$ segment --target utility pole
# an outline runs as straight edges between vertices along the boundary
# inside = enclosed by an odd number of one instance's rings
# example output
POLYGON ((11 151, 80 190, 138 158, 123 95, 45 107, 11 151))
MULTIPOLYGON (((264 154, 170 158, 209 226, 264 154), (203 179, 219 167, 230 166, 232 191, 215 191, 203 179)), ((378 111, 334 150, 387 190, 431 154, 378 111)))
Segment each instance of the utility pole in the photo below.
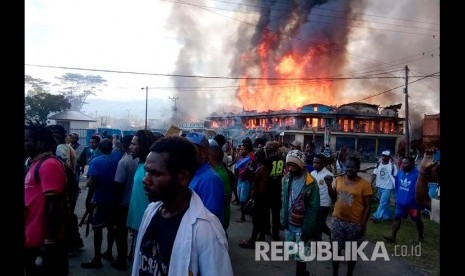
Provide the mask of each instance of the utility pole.
POLYGON ((175 123, 176 127, 178 125, 177 118, 177 105, 176 101, 180 98, 178 97, 169 97, 170 100, 171 98, 174 102, 175 119, 175 123))
POLYGON ((125 109, 125 110, 127 113, 127 118, 129 125, 130 123, 130 116, 129 115, 130 109, 125 109))
POLYGON ((407 64, 405 67, 405 86, 404 90, 405 96, 405 138, 406 142, 405 147, 405 156, 408 157, 410 156, 410 144, 409 125, 409 115, 408 96, 408 72, 409 70, 407 64))
MULTIPOLYGON (((145 130, 147 130, 147 121, 148 123, 147 119, 148 103, 148 86, 145 87, 146 93, 146 100, 145 115, 145 130)), ((142 91, 145 88, 141 88, 142 91)))
POLYGON ((97 129, 99 127, 98 112, 98 110, 95 110, 95 117, 97 129))

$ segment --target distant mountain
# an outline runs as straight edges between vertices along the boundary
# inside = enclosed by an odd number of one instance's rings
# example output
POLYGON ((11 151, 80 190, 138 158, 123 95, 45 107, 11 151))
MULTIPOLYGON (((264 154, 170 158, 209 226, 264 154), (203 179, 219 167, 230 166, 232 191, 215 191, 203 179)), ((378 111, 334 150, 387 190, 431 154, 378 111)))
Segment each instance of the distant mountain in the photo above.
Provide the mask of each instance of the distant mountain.
MULTIPOLYGON (((141 118, 145 118, 145 109, 146 105, 145 100, 131 101, 116 101, 100 99, 88 99, 86 104, 84 104, 82 111, 85 114, 94 118, 97 116, 107 116, 115 118, 127 118, 129 114, 131 117, 135 116, 141 118)), ((168 99, 149 99, 148 101, 147 118, 160 118, 164 113, 164 116, 172 110, 172 102, 168 99)))
MULTIPOLYGON (((129 101, 116 101, 100 99, 88 99, 81 112, 93 118, 103 116, 112 117, 118 119, 126 119, 129 115, 131 118, 136 117, 140 119, 145 119, 145 100, 129 101)), ((148 119, 167 119, 174 115, 173 112, 173 101, 169 99, 149 99, 147 115, 148 119)), ((242 111, 242 107, 229 104, 219 104, 217 105, 211 105, 198 109, 199 112, 205 112, 212 109, 214 106, 217 114, 222 114, 231 112, 238 113, 242 111)), ((181 121, 195 121, 195 118, 204 118, 215 111, 204 115, 196 114, 190 114, 182 110, 178 110, 178 115, 181 121)))

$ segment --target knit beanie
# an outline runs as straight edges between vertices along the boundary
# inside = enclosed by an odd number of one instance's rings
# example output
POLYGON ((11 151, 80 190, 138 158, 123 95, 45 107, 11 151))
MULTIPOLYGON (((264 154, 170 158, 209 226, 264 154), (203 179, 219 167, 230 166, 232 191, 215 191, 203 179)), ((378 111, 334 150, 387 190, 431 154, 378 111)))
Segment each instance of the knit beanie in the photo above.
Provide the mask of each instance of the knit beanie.
POLYGON ((304 168, 305 166, 305 160, 306 160, 305 156, 303 152, 299 150, 293 150, 289 151, 286 157, 286 163, 292 162, 299 166, 300 168, 304 168))

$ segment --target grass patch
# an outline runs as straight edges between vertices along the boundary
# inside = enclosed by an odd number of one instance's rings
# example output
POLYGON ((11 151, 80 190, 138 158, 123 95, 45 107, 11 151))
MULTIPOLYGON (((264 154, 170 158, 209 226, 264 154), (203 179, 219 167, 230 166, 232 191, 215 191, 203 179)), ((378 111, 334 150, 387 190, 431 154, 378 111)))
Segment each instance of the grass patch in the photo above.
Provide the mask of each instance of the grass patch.
MULTIPOLYGON (((424 224, 424 242, 421 243, 421 256, 404 256, 400 257, 412 266, 426 272, 431 275, 440 275, 440 269, 439 263, 440 259, 440 225, 426 217, 422 216, 422 220, 424 224)), ((402 220, 401 226, 397 234, 396 240, 396 244, 385 243, 388 251, 390 255, 395 253, 395 245, 405 245, 404 249, 408 249, 406 253, 410 255, 414 246, 418 245, 418 236, 415 223, 409 218, 402 220)), ((372 242, 381 241, 385 241, 384 236, 390 236, 391 232, 392 224, 391 222, 383 222, 375 224, 370 221, 367 224, 366 236, 368 240, 372 242)), ((370 217, 376 211, 378 204, 376 203, 371 205, 370 217)), ((401 252, 400 247, 398 246, 397 251, 398 256, 401 252)), ((394 206, 391 206, 392 214, 394 214, 394 206)))

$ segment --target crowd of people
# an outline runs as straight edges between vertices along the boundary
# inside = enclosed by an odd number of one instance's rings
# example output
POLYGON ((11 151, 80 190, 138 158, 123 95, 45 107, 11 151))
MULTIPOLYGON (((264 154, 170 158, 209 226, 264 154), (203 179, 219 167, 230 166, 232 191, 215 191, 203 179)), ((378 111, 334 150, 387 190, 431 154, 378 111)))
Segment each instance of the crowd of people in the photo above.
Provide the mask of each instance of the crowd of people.
MULTIPOLYGON (((303 151, 301 141, 293 141, 288 149, 277 141, 269 141, 254 150, 251 138, 246 138, 236 148, 220 133, 209 142, 204 133, 190 132, 185 137, 154 135, 151 131, 141 130, 121 138, 116 135, 96 134, 92 136, 88 147, 78 143, 80 137, 75 133, 67 134, 63 127, 28 122, 25 127, 25 269, 26 275, 69 275, 67 254, 84 246, 81 237, 77 237, 74 248, 66 248, 63 243, 63 219, 60 201, 65 193, 67 180, 61 163, 54 159, 43 159, 51 155, 57 156, 72 167, 78 182, 87 165, 85 205, 88 219, 93 231, 93 257, 81 264, 83 269, 103 268, 102 258, 111 261, 111 266, 119 270, 130 270, 133 275, 233 275, 232 266, 228 251, 228 229, 231 218, 239 223, 246 222, 249 207, 253 205, 251 236, 239 242, 239 247, 254 249, 256 241, 266 241, 266 234, 274 241, 304 242, 309 250, 310 241, 322 241, 324 234, 344 248, 345 241, 364 241, 367 223, 370 219, 370 206, 375 181, 380 201, 378 209, 371 218, 374 223, 384 220, 393 220, 392 233, 384 238, 394 243, 402 220, 410 215, 417 225, 419 240, 424 240, 420 208, 432 208, 428 195, 427 183, 438 179, 438 162, 431 162, 431 152, 426 152, 420 171, 416 169, 412 158, 404 158, 400 170, 391 158, 389 151, 385 151, 373 174, 372 183, 359 176, 360 159, 343 151, 337 156, 338 168, 344 174, 334 174, 327 161, 331 158, 329 146, 316 153, 314 143, 307 144, 303 151), (389 199, 394 190, 396 200, 395 215, 390 214, 389 199), (231 205, 240 205, 240 217, 232 218, 231 205), (37 164, 43 162, 39 170, 39 180, 33 177, 37 164), (107 248, 103 251, 104 227, 106 231, 107 248), (113 244, 117 245, 117 255, 113 257, 113 244), (131 232, 131 247, 127 246, 131 232), (326 221, 331 216, 330 227, 326 221)), ((294 257, 297 275, 311 275, 298 252, 294 257)), ((348 264, 348 275, 352 275, 356 262, 351 260, 348 264)), ((340 263, 333 260, 333 274, 337 275, 340 263)), ((76 192, 73 201, 80 195, 76 192)))

